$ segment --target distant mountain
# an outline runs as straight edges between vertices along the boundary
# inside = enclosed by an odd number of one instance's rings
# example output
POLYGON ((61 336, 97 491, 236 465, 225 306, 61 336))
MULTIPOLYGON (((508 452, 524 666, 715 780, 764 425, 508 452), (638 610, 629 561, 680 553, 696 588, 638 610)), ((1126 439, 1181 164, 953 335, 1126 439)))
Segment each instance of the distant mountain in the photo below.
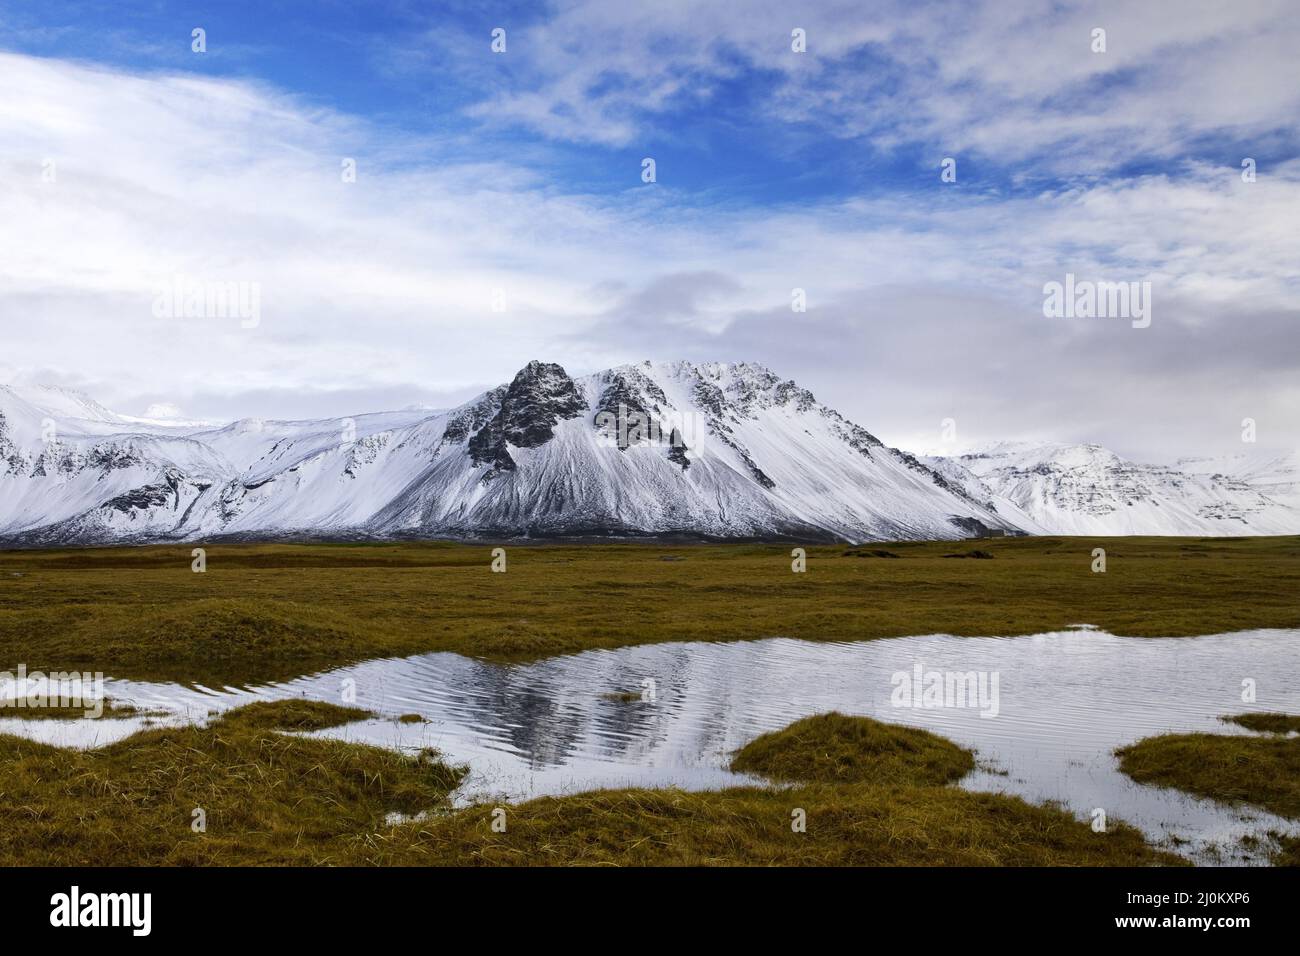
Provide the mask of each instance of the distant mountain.
POLYGON ((1183 459, 1171 466, 1134 463, 1096 444, 1002 442, 951 458, 927 457, 922 460, 952 484, 1028 533, 1095 535, 1259 535, 1300 533, 1300 474, 1295 453, 1260 452, 1217 459, 1183 459))
POLYGON ((419 408, 314 421, 240 420, 223 426, 126 417, 68 389, 0 387, 0 544, 11 546, 186 541, 204 539, 625 536, 684 536, 725 539, 788 537, 803 540, 942 539, 996 534, 1217 535, 1300 533, 1300 472, 1296 454, 1253 452, 1217 459, 1185 459, 1172 466, 1135 464, 1097 445, 1005 442, 958 456, 921 458, 889 447, 794 384, 754 364, 640 363, 573 379, 559 365, 531 362, 510 381, 451 411, 419 408))
POLYGON ((1213 458, 1183 458, 1174 463, 1177 468, 1188 473, 1217 476, 1242 482, 1274 501, 1300 509, 1300 451, 1280 452, 1273 450, 1261 449, 1256 451, 1244 452, 1213 458))
POLYGON ((78 394, 60 389, 0 389, 0 541, 11 546, 191 540, 221 537, 518 537, 679 535, 718 538, 792 537, 810 540, 925 539, 1019 532, 1020 527, 915 457, 886 446, 864 429, 817 402, 810 392, 755 364, 640 363, 573 379, 559 365, 531 362, 510 381, 449 412, 418 409, 308 422, 241 420, 222 427, 173 424, 119 415, 78 394))

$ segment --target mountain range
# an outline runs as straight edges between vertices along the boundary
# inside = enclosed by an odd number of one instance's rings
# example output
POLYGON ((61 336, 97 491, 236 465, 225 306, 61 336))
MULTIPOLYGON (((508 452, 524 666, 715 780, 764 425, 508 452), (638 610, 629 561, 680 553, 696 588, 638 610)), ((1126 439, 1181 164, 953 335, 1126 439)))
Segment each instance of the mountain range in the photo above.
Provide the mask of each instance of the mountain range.
POLYGON ((46 386, 0 388, 0 545, 13 547, 239 539, 527 538, 676 536, 712 539, 787 538, 814 541, 961 538, 1013 534, 1133 534, 1226 535, 1300 533, 1300 474, 1296 454, 1253 453, 1156 465, 1133 463, 1097 445, 1001 443, 959 455, 919 457, 888 446, 796 384, 757 364, 638 363, 574 378, 559 365, 533 361, 509 381, 452 410, 411 409, 312 421, 239 420, 226 424, 157 420, 117 414, 76 391, 46 386))

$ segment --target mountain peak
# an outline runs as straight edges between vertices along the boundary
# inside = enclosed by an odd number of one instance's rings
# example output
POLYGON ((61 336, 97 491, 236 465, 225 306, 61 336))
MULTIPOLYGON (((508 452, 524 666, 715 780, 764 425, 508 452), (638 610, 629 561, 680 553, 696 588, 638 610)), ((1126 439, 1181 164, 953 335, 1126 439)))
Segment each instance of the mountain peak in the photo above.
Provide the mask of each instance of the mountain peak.
POLYGON ((7 385, 0 388, 42 413, 52 417, 64 417, 96 422, 119 422, 123 417, 111 411, 81 391, 66 386, 41 384, 37 385, 7 385))
POLYGON ((549 442, 559 421, 583 414, 587 408, 586 400, 561 365, 533 360, 517 373, 502 397, 500 406, 495 416, 469 439, 469 451, 475 464, 489 464, 493 467, 486 477, 490 478, 500 471, 513 471, 517 465, 506 447, 533 448, 549 442))

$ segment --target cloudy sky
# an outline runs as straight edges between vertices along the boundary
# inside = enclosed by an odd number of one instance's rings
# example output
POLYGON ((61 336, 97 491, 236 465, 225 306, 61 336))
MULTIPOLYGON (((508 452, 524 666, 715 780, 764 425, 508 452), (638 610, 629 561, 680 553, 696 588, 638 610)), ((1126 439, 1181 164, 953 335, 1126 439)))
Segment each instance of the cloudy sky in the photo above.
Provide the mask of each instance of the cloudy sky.
POLYGON ((1255 418, 1261 446, 1300 445, 1300 11, 1294 0, 1071 3, 653 2, 462 3, 318 1, 0 3, 0 382, 69 384, 128 414, 162 406, 188 418, 301 417, 460 401, 507 379, 532 357, 561 362, 573 375, 643 358, 763 362, 894 444, 937 447, 942 419, 956 419, 959 442, 1022 437, 1099 441, 1140 459, 1240 448, 1241 419, 1255 418), (1077 280, 1151 283, 1150 327, 1121 318, 1044 317, 1044 284, 1077 280), (159 314, 158 295, 181 283, 240 283, 260 296, 259 319, 159 314), (807 311, 792 310, 792 289, 805 290, 807 311))

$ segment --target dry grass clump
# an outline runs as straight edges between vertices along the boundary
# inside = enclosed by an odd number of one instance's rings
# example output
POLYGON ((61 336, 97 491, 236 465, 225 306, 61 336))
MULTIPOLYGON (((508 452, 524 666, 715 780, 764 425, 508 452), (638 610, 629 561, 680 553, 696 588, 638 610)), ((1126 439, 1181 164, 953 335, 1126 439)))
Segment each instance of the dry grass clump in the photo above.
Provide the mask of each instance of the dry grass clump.
POLYGON ((1121 770, 1139 782, 1175 788, 1228 803, 1254 804, 1281 816, 1300 818, 1300 737, 1250 737, 1197 733, 1150 737, 1117 751, 1121 770))
POLYGON ((759 774, 776 780, 920 786, 940 785, 957 780, 974 768, 973 754, 951 742, 930 732, 832 712, 799 721, 782 730, 761 736, 736 753, 731 765, 734 770, 759 774))

